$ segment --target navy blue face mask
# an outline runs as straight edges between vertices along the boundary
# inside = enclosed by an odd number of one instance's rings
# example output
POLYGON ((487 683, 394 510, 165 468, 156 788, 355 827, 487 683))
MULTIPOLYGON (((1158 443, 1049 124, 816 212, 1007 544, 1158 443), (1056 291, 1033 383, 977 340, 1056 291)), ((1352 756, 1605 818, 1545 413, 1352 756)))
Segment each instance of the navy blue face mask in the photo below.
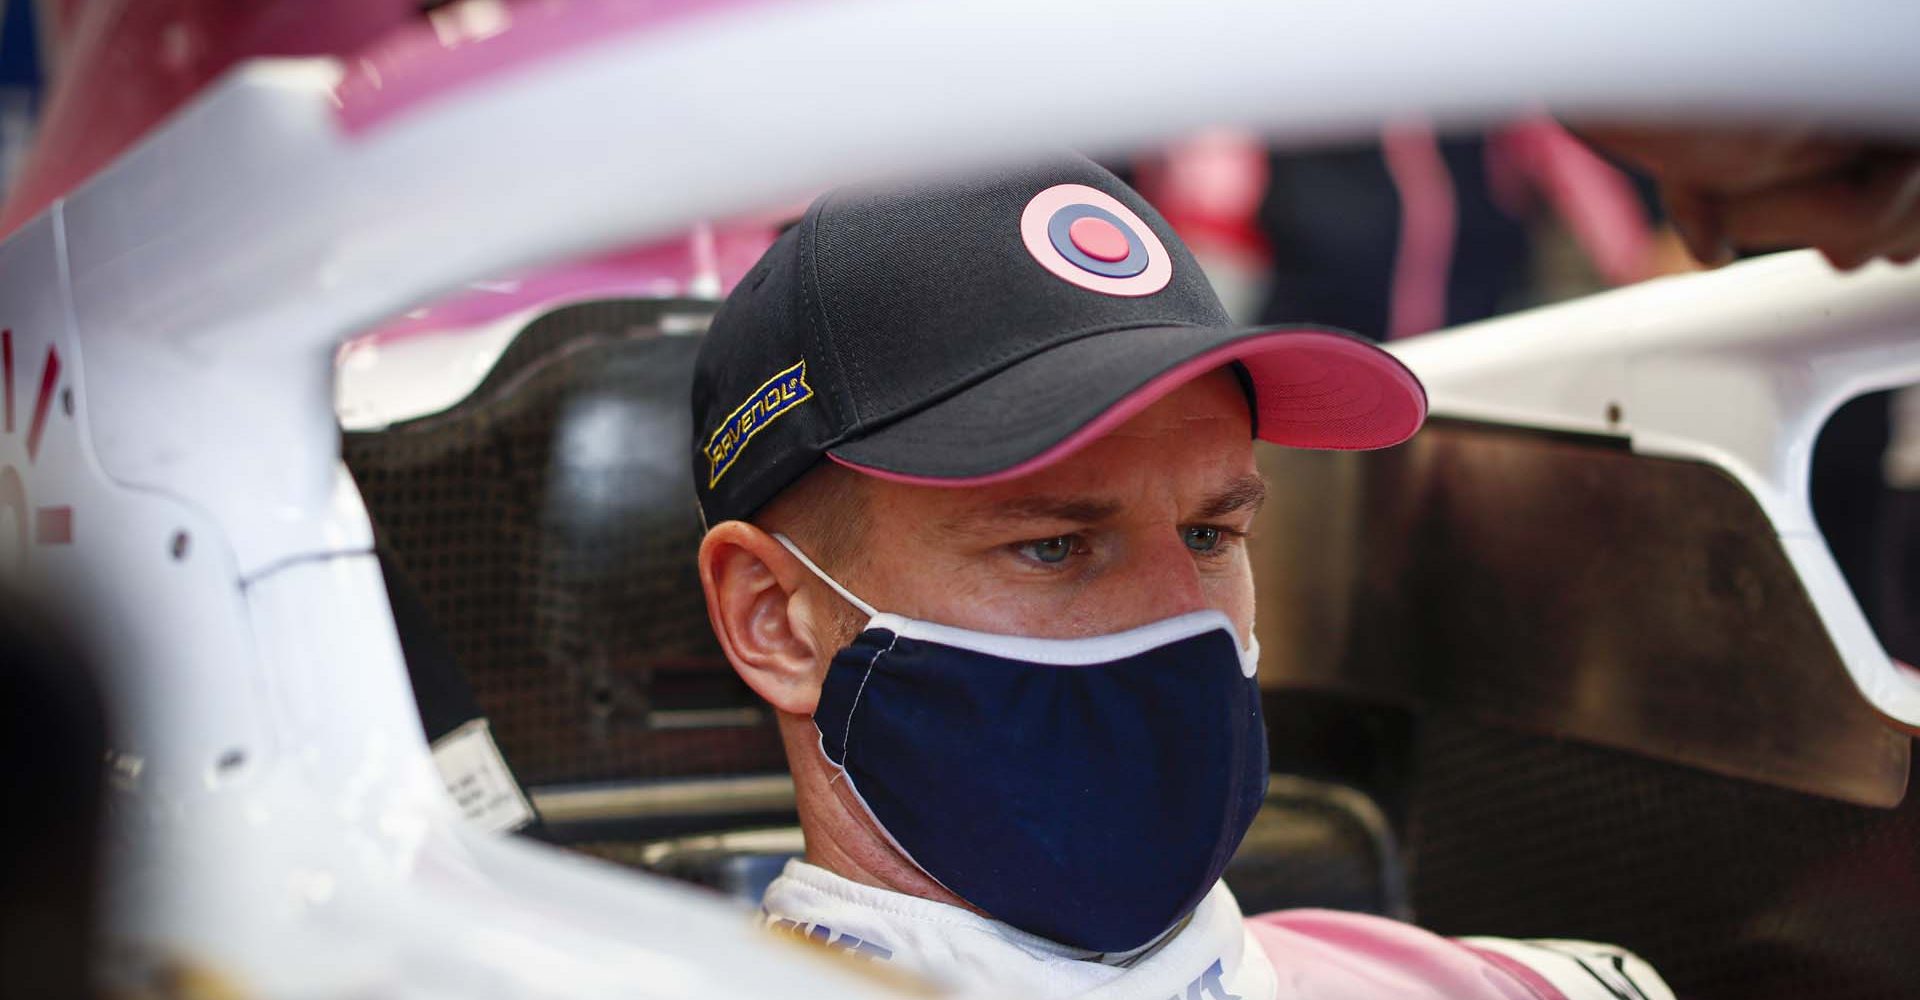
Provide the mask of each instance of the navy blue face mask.
POLYGON ((1230 621, 1218 611, 1193 612, 1124 632, 1084 639, 1046 640, 982 633, 880 613, 834 582, 784 537, 775 536, 822 580, 870 617, 866 629, 831 662, 814 717, 823 751, 897 849, 937 883, 997 919, 1044 938, 1096 952, 1123 952, 1144 946, 1193 911, 1220 877, 1262 804, 1267 779, 1267 748, 1254 669, 1258 647, 1242 651, 1230 621))

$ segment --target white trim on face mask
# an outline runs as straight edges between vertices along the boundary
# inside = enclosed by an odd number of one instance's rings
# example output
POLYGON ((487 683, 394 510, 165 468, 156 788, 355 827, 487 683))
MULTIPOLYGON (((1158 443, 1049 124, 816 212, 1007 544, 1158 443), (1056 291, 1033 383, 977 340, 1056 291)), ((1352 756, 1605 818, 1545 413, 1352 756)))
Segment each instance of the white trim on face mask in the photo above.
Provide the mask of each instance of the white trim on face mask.
MULTIPOLYGON (((867 629, 884 629, 900 637, 934 642, 1005 658, 1052 666, 1086 666, 1112 662, 1215 630, 1224 630, 1238 648, 1237 635, 1230 619, 1220 611, 1210 609, 1186 613, 1121 632, 1084 638, 1048 639, 976 631, 880 612, 826 574, 786 536, 777 532, 772 536, 833 591, 869 617, 867 629)), ((1239 649, 1243 675, 1250 678, 1256 674, 1260 647, 1256 636, 1248 647, 1239 649)))

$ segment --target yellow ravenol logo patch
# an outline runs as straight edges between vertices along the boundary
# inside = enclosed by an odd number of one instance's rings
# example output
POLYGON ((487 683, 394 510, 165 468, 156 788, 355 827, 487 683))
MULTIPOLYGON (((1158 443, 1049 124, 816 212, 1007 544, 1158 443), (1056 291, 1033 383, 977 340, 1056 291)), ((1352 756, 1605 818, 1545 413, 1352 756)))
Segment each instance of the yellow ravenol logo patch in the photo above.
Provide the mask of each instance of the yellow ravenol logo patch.
POLYGON ((811 398, 813 392, 805 380, 806 369, 804 359, 769 379, 726 418, 714 432, 704 450, 710 462, 709 489, 713 488, 730 468, 746 445, 756 434, 797 405, 811 398))

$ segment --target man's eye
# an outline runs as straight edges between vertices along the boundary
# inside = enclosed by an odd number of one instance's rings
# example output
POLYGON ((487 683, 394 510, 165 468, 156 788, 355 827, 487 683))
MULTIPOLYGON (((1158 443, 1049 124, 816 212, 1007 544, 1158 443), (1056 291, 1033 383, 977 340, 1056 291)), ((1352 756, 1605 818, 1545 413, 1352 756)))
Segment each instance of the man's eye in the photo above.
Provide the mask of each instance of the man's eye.
POLYGON ((1222 530, 1216 527, 1196 526, 1184 529, 1184 540, 1188 548, 1194 551, 1205 553, 1215 551, 1220 545, 1224 536, 1222 530))
POLYGON ((1057 536, 1050 538, 1033 540, 1021 543, 1016 546, 1019 552, 1038 562, 1046 564, 1059 564, 1075 551, 1075 536, 1057 536))

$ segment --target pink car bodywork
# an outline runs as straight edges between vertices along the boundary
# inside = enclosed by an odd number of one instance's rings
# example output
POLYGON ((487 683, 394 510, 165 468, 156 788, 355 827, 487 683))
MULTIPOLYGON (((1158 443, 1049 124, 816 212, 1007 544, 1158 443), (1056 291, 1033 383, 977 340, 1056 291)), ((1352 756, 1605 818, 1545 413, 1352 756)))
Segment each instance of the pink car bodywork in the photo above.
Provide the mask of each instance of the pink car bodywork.
MULTIPOLYGON (((90 177, 234 65, 254 57, 333 56, 347 68, 336 88, 338 120, 352 134, 369 129, 447 91, 514 74, 516 69, 605 38, 746 5, 754 0, 658 0, 654 2, 465 0, 424 13, 414 0, 344 0, 320 4, 291 0, 254 5, 192 0, 150 2, 69 0, 53 8, 57 79, 33 152, 12 195, 0 209, 0 234, 5 234, 90 177)), ((420 332, 475 325, 533 305, 602 296, 712 296, 724 295, 772 240, 779 212, 697 228, 685 235, 491 279, 384 325, 366 336, 375 344, 420 332)))
POLYGON ((57 79, 31 158, 0 220, 0 233, 10 231, 103 167, 220 75, 247 58, 334 56, 347 68, 337 87, 338 115, 350 132, 368 129, 422 101, 603 39, 742 6, 757 0, 652 0, 633 4, 609 0, 486 0, 451 3, 424 14, 417 0, 342 0, 320 4, 291 0, 257 4, 195 0, 68 0, 53 7, 57 79))

